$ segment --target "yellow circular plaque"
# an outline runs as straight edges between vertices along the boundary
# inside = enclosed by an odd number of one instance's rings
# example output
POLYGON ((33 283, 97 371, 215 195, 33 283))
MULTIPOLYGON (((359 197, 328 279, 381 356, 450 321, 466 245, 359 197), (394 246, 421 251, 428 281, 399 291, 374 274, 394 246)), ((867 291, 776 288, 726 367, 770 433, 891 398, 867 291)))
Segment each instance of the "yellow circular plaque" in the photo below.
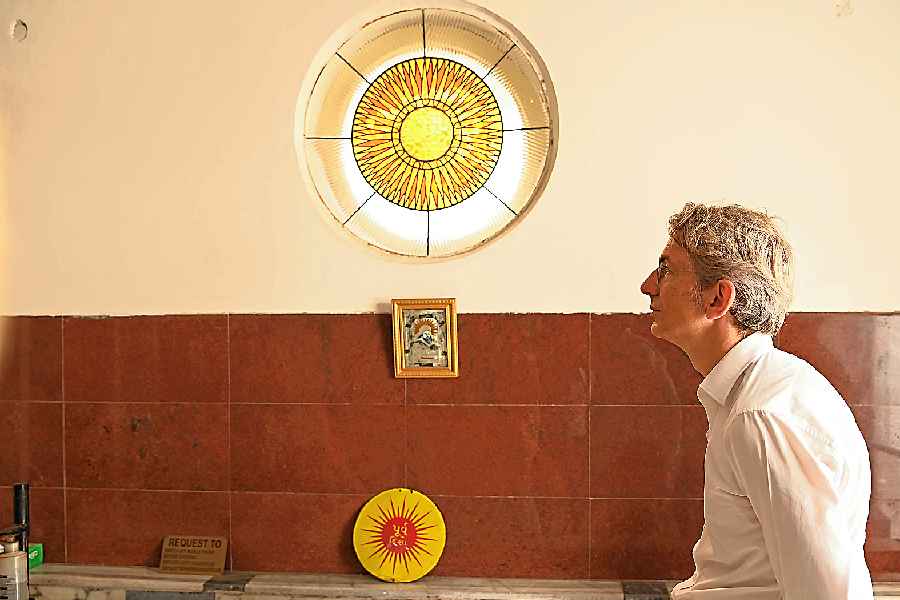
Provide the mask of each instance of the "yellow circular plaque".
POLYGON ((432 570, 439 560, 445 546, 446 530, 442 515, 435 504, 425 494, 406 488, 395 488, 378 493, 362 508, 354 526, 353 537, 354 549, 362 565, 369 573, 382 580, 392 582, 410 582, 419 579, 432 570))

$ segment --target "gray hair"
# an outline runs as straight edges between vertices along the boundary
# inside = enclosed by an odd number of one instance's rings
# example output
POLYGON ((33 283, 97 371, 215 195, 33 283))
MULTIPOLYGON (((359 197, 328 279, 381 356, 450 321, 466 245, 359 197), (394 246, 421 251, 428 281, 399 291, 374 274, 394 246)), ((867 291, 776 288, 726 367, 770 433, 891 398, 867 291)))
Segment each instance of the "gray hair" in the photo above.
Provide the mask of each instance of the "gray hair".
POLYGON ((687 203, 680 212, 670 217, 668 225, 670 238, 685 249, 690 256, 701 290, 723 279, 729 279, 735 286, 735 297, 730 311, 739 327, 746 332, 761 332, 774 337, 783 324, 793 296, 794 258, 792 248, 776 224, 774 218, 766 214, 736 205, 716 206, 687 203))

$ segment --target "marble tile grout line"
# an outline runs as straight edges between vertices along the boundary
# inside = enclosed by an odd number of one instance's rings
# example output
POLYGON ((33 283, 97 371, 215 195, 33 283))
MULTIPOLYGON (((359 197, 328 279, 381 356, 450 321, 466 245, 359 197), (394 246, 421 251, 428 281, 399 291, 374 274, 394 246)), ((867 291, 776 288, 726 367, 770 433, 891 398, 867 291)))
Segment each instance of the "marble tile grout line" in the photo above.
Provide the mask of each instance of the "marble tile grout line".
MULTIPOLYGON (((589 408, 589 404, 565 404, 477 403, 410 404, 414 407, 453 407, 462 408, 467 407, 526 408, 543 408, 547 407, 564 408, 589 408)), ((384 407, 399 406, 391 403, 313 402, 235 402, 230 404, 236 406, 317 406, 332 407, 341 406, 384 407)), ((203 405, 226 404, 228 401, 216 402, 186 401, 161 402, 155 401, 72 401, 76 405, 138 405, 171 406, 183 404, 194 405, 203 405)), ((689 408, 703 409, 697 402, 693 404, 600 404, 595 407, 610 408, 689 408)), ((900 405, 884 403, 855 403, 847 405, 852 409, 858 407, 891 409, 900 405)), ((22 404, 62 404, 62 401, 29 401, 23 400, 15 402, 22 404)))
POLYGON ((587 461, 588 463, 587 474, 588 483, 587 504, 587 576, 590 580, 592 568, 591 562, 592 544, 592 537, 591 518, 592 508, 590 499, 591 495, 592 474, 591 453, 592 448, 591 441, 592 386, 592 363, 593 363, 591 350, 592 346, 592 313, 588 313, 588 350, 587 354, 588 364, 588 386, 587 409, 587 461))
POLYGON ((226 542, 228 546, 228 570, 234 570, 234 547, 232 535, 232 492, 231 464, 232 460, 230 431, 231 427, 231 351, 230 314, 226 313, 226 326, 225 330, 226 340, 226 392, 225 415, 226 467, 226 542))
MULTIPOLYGON (((208 489, 202 490, 178 488, 140 488, 118 487, 73 487, 66 488, 70 491, 103 492, 131 492, 173 494, 266 494, 304 496, 354 496, 377 493, 381 489, 361 490, 348 492, 318 491, 264 490, 244 490, 208 489)), ((596 497, 574 496, 552 496, 509 494, 451 494, 435 493, 430 496, 437 498, 455 498, 495 500, 499 499, 514 500, 538 500, 561 501, 586 500, 609 501, 697 501, 702 502, 703 498, 694 496, 684 497, 622 497, 602 496, 596 497)), ((55 486, 36 486, 36 489, 63 489, 55 486)), ((896 497, 877 497, 876 500, 885 500, 896 501, 896 497)))
POLYGON ((61 405, 61 422, 62 445, 61 451, 62 459, 62 485, 63 507, 63 562, 68 564, 68 514, 66 448, 66 410, 65 395, 66 391, 65 384, 65 347, 64 343, 65 337, 65 317, 60 315, 60 379, 61 405))
POLYGON ((404 389, 402 406, 403 416, 403 436, 404 440, 403 459, 403 486, 407 488, 409 487, 408 473, 409 450, 408 429, 408 380, 403 378, 403 389, 404 389))

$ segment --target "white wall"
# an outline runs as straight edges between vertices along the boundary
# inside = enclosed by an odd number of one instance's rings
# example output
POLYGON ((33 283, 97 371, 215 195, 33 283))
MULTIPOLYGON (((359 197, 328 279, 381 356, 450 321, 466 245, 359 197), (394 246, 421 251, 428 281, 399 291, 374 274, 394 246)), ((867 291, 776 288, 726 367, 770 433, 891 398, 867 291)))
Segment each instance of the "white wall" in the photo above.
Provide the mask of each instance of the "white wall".
POLYGON ((335 29, 371 5, 361 0, 5 0, 0 6, 0 190, 7 204, 7 314, 136 314, 226 312, 383 312, 390 297, 456 296, 462 312, 642 311, 647 305, 637 288, 665 241, 665 218, 688 200, 742 202, 783 216, 799 254, 798 310, 849 311, 900 309, 900 274, 895 253, 900 194, 900 1, 851 0, 849 15, 829 0, 703 1, 559 1, 485 0, 481 3, 518 27, 541 53, 555 83, 560 109, 559 155, 547 189, 532 212, 510 232, 475 254, 436 264, 406 263, 368 249, 328 223, 298 166, 292 141, 297 96, 317 53, 335 29), (28 22, 29 37, 18 43, 8 33, 16 18, 28 22))

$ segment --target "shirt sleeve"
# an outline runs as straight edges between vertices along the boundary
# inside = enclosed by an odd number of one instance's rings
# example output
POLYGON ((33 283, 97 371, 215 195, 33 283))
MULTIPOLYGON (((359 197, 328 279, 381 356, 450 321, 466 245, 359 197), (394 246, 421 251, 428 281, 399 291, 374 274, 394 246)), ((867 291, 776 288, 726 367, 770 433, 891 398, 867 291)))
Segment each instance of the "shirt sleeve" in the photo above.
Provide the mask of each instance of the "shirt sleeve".
POLYGON ((761 526, 763 538, 775 575, 784 593, 784 600, 852 600, 849 595, 853 543, 849 538, 848 525, 843 517, 840 493, 841 465, 828 446, 807 431, 802 424, 766 411, 758 410, 740 414, 728 429, 724 438, 733 469, 749 500, 761 526))

